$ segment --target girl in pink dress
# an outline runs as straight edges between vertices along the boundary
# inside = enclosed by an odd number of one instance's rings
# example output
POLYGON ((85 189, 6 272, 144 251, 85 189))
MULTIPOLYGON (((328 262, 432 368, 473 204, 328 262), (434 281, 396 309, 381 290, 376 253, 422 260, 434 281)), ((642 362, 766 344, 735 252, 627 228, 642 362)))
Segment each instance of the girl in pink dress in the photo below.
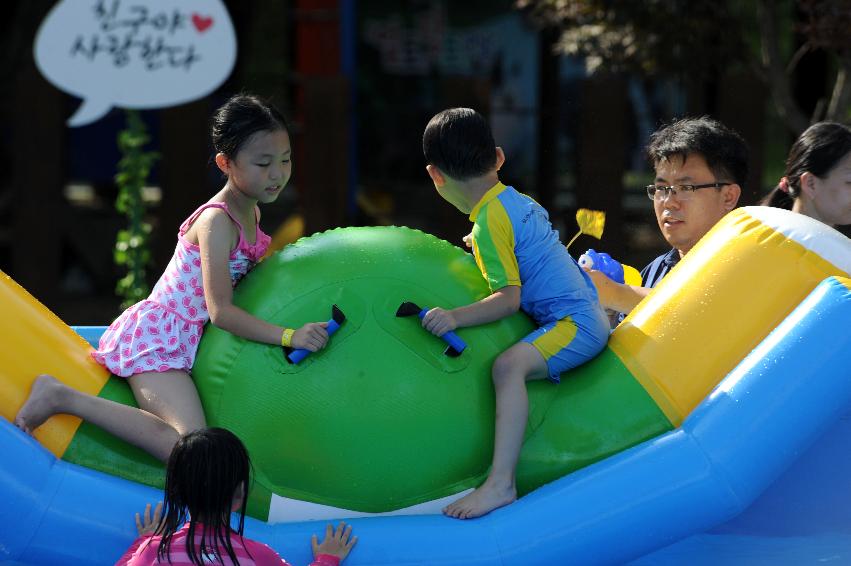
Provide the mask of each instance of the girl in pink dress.
POLYGON ((267 323, 232 304, 232 288, 264 254, 271 239, 259 229, 258 203, 274 202, 291 177, 291 147, 286 121, 276 109, 254 96, 238 95, 227 101, 214 115, 211 131, 216 164, 228 179, 222 189, 181 224, 175 254, 148 298, 128 308, 106 331, 92 357, 117 376, 126 377, 140 408, 134 408, 73 390, 47 374, 36 377, 29 397, 16 416, 15 425, 30 433, 51 416, 59 413, 72 414, 95 424, 165 461, 179 437, 206 424, 200 400, 190 373, 204 325, 207 321, 247 340, 316 351, 324 347, 328 339, 325 322, 309 323, 296 330, 267 323))

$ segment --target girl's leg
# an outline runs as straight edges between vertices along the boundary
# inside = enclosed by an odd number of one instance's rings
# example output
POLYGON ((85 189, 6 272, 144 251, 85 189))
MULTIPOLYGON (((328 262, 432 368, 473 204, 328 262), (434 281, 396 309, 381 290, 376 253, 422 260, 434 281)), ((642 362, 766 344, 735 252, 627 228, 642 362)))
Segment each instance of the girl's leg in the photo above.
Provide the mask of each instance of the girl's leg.
POLYGON ((53 415, 59 413, 75 415, 148 452, 162 461, 166 461, 179 435, 204 425, 204 418, 197 392, 189 375, 181 371, 172 371, 159 374, 151 372, 132 376, 129 380, 140 408, 131 407, 105 399, 83 393, 65 385, 49 375, 39 375, 34 382, 28 399, 15 417, 15 425, 30 433, 53 415))
MULTIPOLYGON (((172 370, 164 372, 145 372, 131 376, 128 380, 140 409, 156 416, 169 425, 181 436, 206 426, 205 417, 197 389, 191 376, 186 371, 172 370)), ((169 453, 177 439, 176 437, 169 448, 169 453)))
POLYGON ((443 511, 446 515, 462 519, 478 517, 516 500, 515 470, 522 444, 528 418, 528 398, 525 382, 531 379, 541 379, 547 377, 547 366, 541 354, 530 344, 520 341, 497 358, 493 370, 496 402, 494 450, 491 470, 488 477, 482 485, 471 493, 447 506, 443 511))

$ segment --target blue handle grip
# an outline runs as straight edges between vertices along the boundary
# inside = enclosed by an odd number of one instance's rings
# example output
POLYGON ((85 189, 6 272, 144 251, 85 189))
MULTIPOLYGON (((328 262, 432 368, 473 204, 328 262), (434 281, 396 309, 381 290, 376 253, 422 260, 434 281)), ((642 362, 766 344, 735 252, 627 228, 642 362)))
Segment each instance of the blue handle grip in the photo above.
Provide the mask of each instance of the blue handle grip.
MULTIPOLYGON (((452 331, 448 331, 439 337, 453 348, 456 352, 461 353, 466 347, 466 343, 452 331)), ((418 314, 419 319, 423 319, 429 309, 423 308, 418 314)))
MULTIPOLYGON (((293 364, 297 364, 306 358, 312 352, 306 349, 296 349, 289 353, 287 357, 293 364)), ((330 318, 326 330, 329 336, 333 335, 341 326, 334 320, 330 318)))

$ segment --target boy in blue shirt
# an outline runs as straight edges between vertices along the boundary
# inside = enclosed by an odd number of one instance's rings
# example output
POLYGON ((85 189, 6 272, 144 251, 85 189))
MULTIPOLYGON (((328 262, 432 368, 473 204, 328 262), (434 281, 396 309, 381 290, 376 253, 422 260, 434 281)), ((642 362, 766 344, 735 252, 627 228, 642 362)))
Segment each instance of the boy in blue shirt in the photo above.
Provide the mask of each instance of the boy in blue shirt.
POLYGON ((568 253, 550 224, 547 212, 531 198, 500 182, 498 172, 505 160, 502 148, 496 147, 490 128, 483 117, 472 109, 454 108, 435 115, 426 127, 423 137, 423 147, 428 173, 441 196, 469 217, 473 224, 472 247, 476 262, 493 294, 475 303, 453 309, 433 308, 423 318, 423 327, 438 336, 457 328, 488 323, 510 315, 522 308, 540 327, 498 356, 492 369, 496 398, 495 439, 491 470, 485 482, 473 492, 447 506, 443 511, 446 515, 463 519, 481 516, 516 499, 515 472, 528 416, 527 380, 548 378, 557 383, 561 373, 591 359, 603 349, 609 336, 609 323, 598 301, 596 290, 588 276, 568 253))

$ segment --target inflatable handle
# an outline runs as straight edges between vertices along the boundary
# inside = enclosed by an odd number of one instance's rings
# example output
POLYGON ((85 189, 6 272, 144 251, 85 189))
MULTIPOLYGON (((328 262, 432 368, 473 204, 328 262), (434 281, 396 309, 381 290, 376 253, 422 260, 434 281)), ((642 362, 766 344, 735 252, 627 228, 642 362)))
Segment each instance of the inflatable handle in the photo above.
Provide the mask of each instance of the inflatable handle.
MULTIPOLYGON (((448 356, 455 357, 461 354, 466 347, 466 343, 452 331, 448 331, 439 337, 446 342, 449 346, 445 352, 448 356)), ((396 316, 407 316, 416 313, 420 320, 424 318, 430 308, 422 308, 411 302, 403 302, 397 311, 396 316)))
MULTIPOLYGON (((345 317, 340 309, 336 305, 332 305, 332 318, 328 321, 328 325, 326 328, 329 338, 341 327, 341 323, 345 321, 345 317)), ((312 351, 305 349, 295 349, 287 355, 287 359, 293 364, 297 364, 305 359, 312 351)))
MULTIPOLYGON (((448 331, 439 337, 445 341, 458 355, 466 348, 466 343, 452 331, 448 331)), ((419 311, 418 318, 423 319, 429 308, 424 308, 419 311)))

